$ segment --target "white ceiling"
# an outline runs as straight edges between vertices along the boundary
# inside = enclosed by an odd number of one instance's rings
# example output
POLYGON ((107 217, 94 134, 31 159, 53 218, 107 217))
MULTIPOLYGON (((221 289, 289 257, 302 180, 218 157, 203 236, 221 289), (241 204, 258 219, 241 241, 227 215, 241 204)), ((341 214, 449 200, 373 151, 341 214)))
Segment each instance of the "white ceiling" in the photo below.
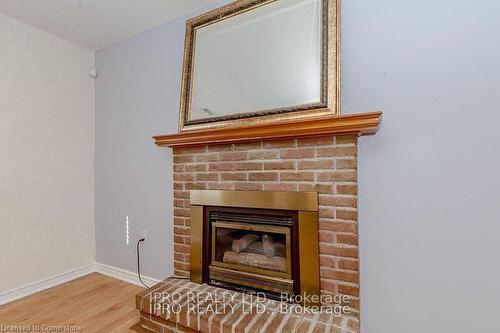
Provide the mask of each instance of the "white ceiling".
POLYGON ((214 0, 0 0, 0 12, 33 26, 51 33, 90 49, 97 50, 160 25, 178 17, 183 16, 202 8, 214 2, 214 0))

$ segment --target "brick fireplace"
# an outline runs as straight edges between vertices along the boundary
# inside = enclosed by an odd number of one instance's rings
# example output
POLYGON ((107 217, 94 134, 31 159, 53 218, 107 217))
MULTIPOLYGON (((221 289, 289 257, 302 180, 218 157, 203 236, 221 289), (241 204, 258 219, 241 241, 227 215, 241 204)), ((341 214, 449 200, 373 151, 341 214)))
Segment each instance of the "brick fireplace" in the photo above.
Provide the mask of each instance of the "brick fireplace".
POLYGON ((345 295, 350 309, 349 317, 356 319, 359 315, 359 270, 358 247, 357 198, 357 137, 350 135, 291 139, 276 141, 265 141, 180 148, 174 147, 174 263, 176 276, 190 278, 190 261, 191 213, 190 190, 257 191, 313 192, 318 192, 319 260, 320 294, 325 295, 345 295))
POLYGON ((377 132, 381 119, 381 111, 340 116, 305 119, 234 128, 228 127, 197 131, 186 131, 154 137, 157 147, 173 147, 174 245, 174 275, 136 296, 136 306, 141 312, 140 321, 132 328, 139 332, 308 332, 359 333, 359 275, 357 201, 357 137, 377 132), (283 291, 294 294, 303 290, 320 296, 319 301, 263 297, 237 289, 226 283, 268 291, 283 291), (301 230, 296 218, 302 211, 311 214, 301 230), (291 201, 308 203, 294 207, 279 205, 291 201), (278 288, 272 284, 277 276, 284 279, 278 288), (244 311, 257 308, 264 304, 264 312, 244 311), (246 279, 253 272, 258 272, 258 279, 246 279), (298 252, 293 243, 293 236, 298 236, 298 252), (220 313, 207 310, 219 307, 225 309, 220 313), (204 251, 204 239, 213 239, 204 251), (192 295, 209 295, 201 300, 192 295), (169 296, 173 293, 179 296, 176 301, 169 296), (177 306, 179 313, 168 312, 177 306), (305 280, 316 283, 302 285, 305 280), (267 202, 281 203, 275 207, 267 202), (300 237, 308 238, 309 242, 303 242, 300 237), (201 257, 209 251, 211 256, 201 257), (274 251, 268 251, 271 243, 274 251), (224 196, 228 201, 219 201, 224 196))

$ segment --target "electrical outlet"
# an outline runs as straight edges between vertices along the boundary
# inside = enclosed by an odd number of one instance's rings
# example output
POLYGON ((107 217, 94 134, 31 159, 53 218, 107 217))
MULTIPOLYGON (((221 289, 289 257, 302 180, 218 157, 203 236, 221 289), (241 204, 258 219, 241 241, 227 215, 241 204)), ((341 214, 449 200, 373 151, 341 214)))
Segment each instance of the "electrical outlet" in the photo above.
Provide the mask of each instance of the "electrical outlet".
POLYGON ((141 230, 139 234, 139 239, 145 239, 143 240, 147 241, 147 230, 141 230))

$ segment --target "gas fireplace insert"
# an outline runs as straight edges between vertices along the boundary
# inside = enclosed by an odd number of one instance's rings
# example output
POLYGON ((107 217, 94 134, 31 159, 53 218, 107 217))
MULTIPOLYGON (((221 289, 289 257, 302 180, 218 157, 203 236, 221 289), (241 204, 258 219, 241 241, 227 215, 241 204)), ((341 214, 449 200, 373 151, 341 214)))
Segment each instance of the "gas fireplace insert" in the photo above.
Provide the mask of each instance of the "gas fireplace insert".
POLYGON ((303 293, 317 295, 319 290, 318 222, 317 215, 317 194, 313 192, 211 191, 191 191, 191 280, 193 281, 245 292, 262 292, 272 298, 278 298, 285 294, 289 296, 299 295, 303 293))

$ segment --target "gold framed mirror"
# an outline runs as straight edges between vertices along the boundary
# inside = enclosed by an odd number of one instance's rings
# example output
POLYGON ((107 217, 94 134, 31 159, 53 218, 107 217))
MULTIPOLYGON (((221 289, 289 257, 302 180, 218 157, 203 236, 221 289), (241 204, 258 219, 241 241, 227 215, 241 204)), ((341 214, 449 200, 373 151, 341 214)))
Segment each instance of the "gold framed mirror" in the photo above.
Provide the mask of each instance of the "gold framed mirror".
POLYGON ((340 21, 339 0, 239 0, 187 21, 181 91, 179 127, 181 131, 198 130, 227 127, 243 127, 282 121, 340 115, 340 21))

